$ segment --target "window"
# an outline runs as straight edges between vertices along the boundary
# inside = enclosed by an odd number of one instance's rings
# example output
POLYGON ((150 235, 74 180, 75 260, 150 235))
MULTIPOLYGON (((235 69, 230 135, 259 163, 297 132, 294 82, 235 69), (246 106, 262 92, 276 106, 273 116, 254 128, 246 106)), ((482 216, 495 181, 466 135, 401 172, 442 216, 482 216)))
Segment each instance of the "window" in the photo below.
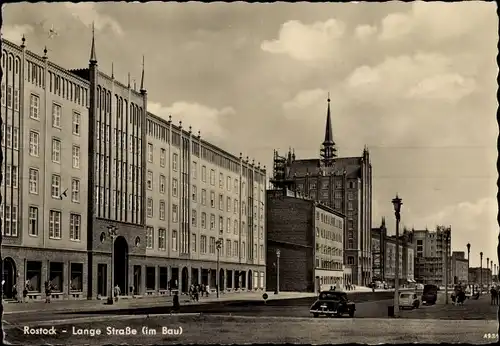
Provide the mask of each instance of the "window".
POLYGON ((172 222, 178 222, 178 206, 176 204, 172 204, 172 222))
POLYGON ((1 213, 5 215, 5 219, 1 221, 5 221, 5 226, 3 230, 3 235, 8 236, 17 236, 17 206, 13 205, 14 206, 6 205, 1 209, 1 213))
POLYGON ((73 168, 79 168, 80 166, 80 147, 74 145, 72 148, 72 158, 73 168))
POLYGON ((49 217, 49 238, 58 239, 62 238, 61 237, 61 213, 60 211, 50 210, 49 217))
POLYGON ((164 175, 160 175, 159 180, 160 193, 162 194, 166 193, 165 192, 166 179, 164 175))
POLYGON ((223 173, 220 173, 219 176, 219 188, 222 189, 224 188, 224 178, 223 173))
POLYGON ((174 230, 172 232, 172 249, 173 251, 177 251, 178 247, 177 240, 177 232, 178 231, 174 230))
POLYGON ((204 212, 202 212, 201 217, 201 227, 204 229, 206 229, 206 213, 204 212))
POLYGON ((210 175, 210 184, 213 186, 215 186, 215 171, 212 169, 211 168, 210 175))
POLYGON ((223 232, 224 228, 224 220, 223 222, 224 218, 221 216, 219 216, 219 231, 222 232, 223 232))
POLYGON ((348 202, 348 210, 353 210, 353 203, 352 202, 348 202))
POLYGON ((238 233, 238 220, 235 219, 234 222, 234 234, 237 235, 238 233))
POLYGON ((197 202, 197 187, 198 186, 194 185, 192 187, 192 200, 193 202, 197 202))
POLYGON ((192 252, 196 252, 197 244, 197 238, 195 233, 192 233, 191 243, 192 247, 191 248, 192 252))
POLYGON ((227 197, 226 200, 226 206, 227 212, 231 212, 231 197, 227 197))
POLYGON ((158 231, 158 249, 161 250, 166 250, 166 230, 161 228, 158 231))
POLYGON ((39 157, 39 133, 34 131, 30 131, 29 142, 29 151, 31 156, 39 157))
POLYGON ((6 186, 10 186, 14 188, 18 188, 18 167, 16 166, 7 165, 5 173, 5 182, 6 186))
POLYGON ((193 227, 197 227, 197 211, 194 209, 192 209, 191 220, 192 218, 192 225, 193 227))
POLYGON ((148 190, 152 190, 153 188, 153 172, 149 170, 148 169, 147 176, 147 188, 148 190))
MULTIPOLYGON (((8 125, 4 129, 6 133, 5 132, 6 143, 8 148, 12 148, 17 150, 19 147, 19 128, 8 125)), ((4 143, 4 142, 5 141, 1 142, 4 143)))
POLYGON ((18 111, 19 109, 19 89, 15 89, 14 92, 14 109, 18 111))
POLYGON ((53 139, 52 142, 52 161, 56 163, 60 163, 61 157, 61 144, 60 140, 56 139, 53 139))
POLYGON ((7 86, 7 92, 6 96, 7 100, 7 106, 10 108, 12 108, 12 86, 7 86))
POLYGON ((231 191, 231 178, 232 177, 228 176, 226 178, 226 187, 228 191, 231 191))
POLYGON ((73 112, 72 117, 72 131, 74 135, 80 135, 80 128, 81 116, 79 113, 75 112, 73 112))
POLYGON ((153 145, 152 143, 148 143, 147 148, 148 162, 152 163, 153 161, 153 145))
POLYGON ((166 207, 165 206, 165 201, 161 200, 159 204, 159 216, 160 220, 165 220, 166 207))
POLYGON ((175 171, 179 170, 178 169, 178 154, 174 153, 172 159, 172 169, 175 171))
POLYGON ((207 250, 207 239, 205 235, 201 235, 200 240, 200 253, 205 254, 206 254, 207 250))
POLYGON ((40 101, 38 96, 31 94, 30 97, 30 116, 32 119, 39 120, 39 107, 40 101))
POLYGON ((152 198, 148 198, 147 201, 147 217, 152 218, 153 216, 153 200, 152 198))
POLYGON ((207 191, 204 189, 202 189, 201 194, 201 201, 202 205, 206 205, 207 191))
POLYGON ((263 260, 264 258, 264 254, 263 245, 260 245, 260 259, 263 260))
POLYGON ((194 161, 192 163, 192 177, 193 179, 197 179, 197 163, 198 162, 194 161))
POLYGON ((210 195, 211 203, 211 207, 214 208, 215 208, 215 192, 213 191, 211 191, 210 195))
POLYGON ((238 212, 238 200, 235 199, 234 202, 234 213, 237 214, 238 212))
POLYGON ((71 215, 70 213, 70 240, 76 241, 80 241, 81 239, 81 215, 72 213, 71 215))
POLYGON ((239 242, 235 241, 233 243, 233 257, 238 257, 238 243, 239 242))
POLYGON ((257 254, 257 244, 254 244, 252 258, 255 258, 257 254))
POLYGON ((166 150, 163 148, 161 148, 160 151, 160 165, 161 167, 165 167, 166 161, 166 150))
POLYGON ((231 240, 226 240, 226 257, 231 257, 232 252, 231 249, 231 240))
POLYGON ((210 216, 210 230, 214 230, 215 228, 215 216, 216 215, 212 214, 210 216))
POLYGON ((354 265, 354 257, 350 256, 348 256, 348 265, 354 265))
POLYGON ((34 236, 38 236, 38 207, 29 206, 29 226, 28 224, 29 229, 29 235, 34 236))
POLYGON ((72 181, 72 185, 71 198, 72 202, 79 203, 80 201, 80 181, 77 179, 73 178, 72 181))
POLYGON ((226 225, 226 229, 227 233, 230 233, 231 231, 231 218, 227 218, 226 225))
POLYGON ((57 198, 60 199, 61 197, 60 189, 61 185, 61 177, 58 175, 54 174, 52 175, 51 184, 51 194, 53 198, 57 198))
POLYGON ((177 192, 178 184, 177 179, 173 178, 172 181, 172 195, 173 197, 177 197, 177 192))
POLYGON ((242 242, 241 247, 241 252, 240 250, 241 256, 243 259, 245 256, 245 242, 242 242))
POLYGON ((149 226, 147 227, 146 228, 146 247, 147 249, 151 249, 153 248, 154 240, 154 228, 149 226))
POLYGON ((213 255, 214 253, 215 255, 215 243, 216 245, 215 237, 210 237, 209 252, 209 253, 213 255))
POLYGON ((58 128, 62 127, 61 126, 61 116, 62 110, 60 105, 54 103, 52 106, 52 126, 58 128))
POLYGON ((234 191, 237 195, 239 191, 239 184, 237 179, 235 179, 234 182, 234 191))
POLYGON ((223 195, 220 194, 219 197, 219 210, 223 211, 224 210, 223 199, 223 195))
POLYGON ((207 176, 206 171, 206 166, 202 166, 202 172, 201 170, 202 177, 202 181, 205 182, 206 182, 207 177, 206 174, 207 176))

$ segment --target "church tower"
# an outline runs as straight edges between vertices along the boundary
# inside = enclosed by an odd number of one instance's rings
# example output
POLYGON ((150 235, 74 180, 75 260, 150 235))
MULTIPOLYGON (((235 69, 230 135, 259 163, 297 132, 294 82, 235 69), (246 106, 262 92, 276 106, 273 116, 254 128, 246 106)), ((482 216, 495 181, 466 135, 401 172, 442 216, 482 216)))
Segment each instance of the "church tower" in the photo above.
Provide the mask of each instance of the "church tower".
POLYGON ((330 103, 330 98, 328 94, 327 116, 325 132, 325 136, 320 155, 321 155, 321 160, 325 167, 329 167, 333 165, 333 162, 337 155, 336 143, 333 141, 332 124, 331 120, 330 103))

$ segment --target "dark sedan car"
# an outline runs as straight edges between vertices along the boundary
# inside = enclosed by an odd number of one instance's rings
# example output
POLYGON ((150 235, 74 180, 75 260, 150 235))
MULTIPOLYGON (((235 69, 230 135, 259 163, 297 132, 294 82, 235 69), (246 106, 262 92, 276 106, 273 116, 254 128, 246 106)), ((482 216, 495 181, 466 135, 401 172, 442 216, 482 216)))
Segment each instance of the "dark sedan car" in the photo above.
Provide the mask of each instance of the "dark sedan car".
POLYGON ((355 304, 348 299, 346 292, 324 291, 320 293, 318 298, 315 303, 311 306, 310 311, 313 315, 315 317, 322 315, 333 317, 335 316, 340 317, 347 313, 350 317, 354 317, 355 310, 355 304))

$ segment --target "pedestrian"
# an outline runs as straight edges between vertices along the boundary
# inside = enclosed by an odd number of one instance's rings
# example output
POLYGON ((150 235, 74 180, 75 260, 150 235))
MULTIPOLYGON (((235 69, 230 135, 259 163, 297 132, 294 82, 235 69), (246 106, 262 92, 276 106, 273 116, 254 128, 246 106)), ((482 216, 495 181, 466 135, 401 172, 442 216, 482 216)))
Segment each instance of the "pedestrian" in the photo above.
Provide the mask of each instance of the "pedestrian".
POLYGON ((12 295, 15 301, 18 302, 19 302, 18 294, 17 290, 16 285, 13 285, 12 288, 12 295))
POLYGON ((23 302, 27 302, 28 292, 28 284, 26 284, 23 290, 23 302))
POLYGON ((173 306, 171 311, 174 312, 179 312, 180 310, 180 303, 178 293, 177 291, 174 292, 173 301, 173 306))
POLYGON ((207 298, 208 298, 210 291, 210 286, 207 284, 205 287, 205 293, 207 298))
POLYGON ((47 281, 45 281, 45 292, 46 296, 45 303, 50 303, 51 301, 52 285, 47 281))
POLYGON ((121 290, 118 284, 114 287, 114 290, 115 302, 118 302, 120 294, 121 294, 121 290))
POLYGON ((494 305, 496 292, 495 288, 492 286, 490 290, 490 296, 491 300, 490 305, 494 305))

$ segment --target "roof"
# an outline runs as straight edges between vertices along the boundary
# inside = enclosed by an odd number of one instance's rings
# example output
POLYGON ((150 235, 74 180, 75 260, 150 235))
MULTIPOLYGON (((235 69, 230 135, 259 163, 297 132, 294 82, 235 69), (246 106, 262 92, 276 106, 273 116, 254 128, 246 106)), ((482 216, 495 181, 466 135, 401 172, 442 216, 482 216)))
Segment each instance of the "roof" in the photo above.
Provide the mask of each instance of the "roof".
POLYGON ((361 161, 362 157, 348 157, 344 158, 336 158, 332 167, 320 167, 320 159, 301 159, 293 161, 290 166, 290 170, 289 174, 292 176, 295 175, 299 177, 305 176, 307 174, 315 176, 319 174, 320 170, 326 175, 333 174, 341 175, 345 172, 347 177, 352 178, 360 177, 361 169, 361 161))

